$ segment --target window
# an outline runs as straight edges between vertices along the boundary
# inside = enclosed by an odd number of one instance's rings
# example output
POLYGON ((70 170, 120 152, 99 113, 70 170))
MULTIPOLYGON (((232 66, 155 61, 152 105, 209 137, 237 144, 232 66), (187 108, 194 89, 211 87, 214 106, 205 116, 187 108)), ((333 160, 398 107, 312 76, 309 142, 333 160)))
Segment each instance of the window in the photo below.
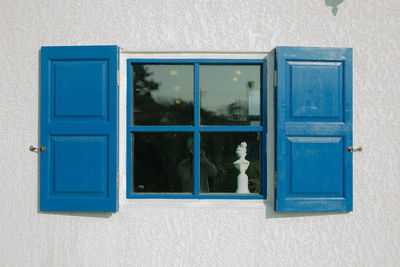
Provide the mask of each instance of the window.
POLYGON ((259 199, 265 198, 266 192, 266 163, 265 149, 266 145, 266 116, 263 98, 266 96, 264 82, 265 60, 207 60, 128 59, 127 67, 127 198, 226 198, 259 199), (239 150, 243 150, 247 154, 239 161, 239 150), (240 164, 246 167, 240 172, 240 164))
MULTIPOLYGON (((275 166, 275 209, 279 212, 318 212, 351 211, 353 207, 352 188, 352 128, 352 48, 278 47, 268 54, 267 60, 128 60, 127 83, 127 198, 228 198, 261 199, 266 197, 266 175, 271 184, 275 166), (266 154, 268 136, 268 160, 266 154), (267 131, 267 108, 268 112, 268 135, 267 131)), ((40 175, 40 211, 118 211, 118 145, 118 130, 119 46, 73 46, 69 47, 41 47, 41 60, 40 175)))

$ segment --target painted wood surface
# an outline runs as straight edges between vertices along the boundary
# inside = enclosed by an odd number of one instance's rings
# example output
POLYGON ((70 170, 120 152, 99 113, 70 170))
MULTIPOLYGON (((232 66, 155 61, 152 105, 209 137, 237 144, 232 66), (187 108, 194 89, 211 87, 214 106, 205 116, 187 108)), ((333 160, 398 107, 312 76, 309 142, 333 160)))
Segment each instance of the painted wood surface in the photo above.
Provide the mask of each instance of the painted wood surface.
POLYGON ((117 179, 118 163, 118 96, 117 71, 119 64, 118 58, 119 48, 115 46, 74 46, 70 47, 42 47, 41 52, 41 130, 40 135, 41 145, 47 149, 40 154, 40 210, 45 211, 117 211, 118 207, 117 179))
POLYGON ((348 48, 315 48, 293 47, 278 47, 276 51, 278 80, 276 109, 277 119, 277 173, 276 210, 280 212, 309 212, 352 211, 352 154, 347 151, 347 147, 352 146, 352 50, 348 48))
POLYGON ((126 197, 136 199, 146 198, 155 199, 252 199, 265 199, 267 187, 266 166, 266 150, 265 152, 267 133, 267 116, 265 102, 266 104, 266 60, 262 59, 151 59, 131 58, 127 60, 127 123, 127 139, 126 150, 127 148, 126 169, 127 178, 126 187, 126 197), (132 125, 132 108, 133 86, 132 82, 133 78, 132 65, 136 63, 161 64, 194 64, 194 122, 193 126, 186 126, 174 125, 166 126, 162 125, 154 126, 136 126, 132 125), (258 132, 262 133, 262 144, 261 151, 262 165, 261 194, 224 194, 220 193, 200 195, 200 134, 205 132, 213 132, 217 133, 224 132, 258 132), (262 111, 261 126, 242 126, 236 125, 218 126, 202 126, 200 122, 200 100, 199 67, 200 64, 258 64, 262 65, 261 74, 261 99, 262 111), (132 133, 137 133, 139 132, 193 132, 194 138, 194 151, 193 155, 194 159, 194 172, 194 183, 193 194, 165 193, 147 193, 133 192, 132 169, 132 138, 132 133))

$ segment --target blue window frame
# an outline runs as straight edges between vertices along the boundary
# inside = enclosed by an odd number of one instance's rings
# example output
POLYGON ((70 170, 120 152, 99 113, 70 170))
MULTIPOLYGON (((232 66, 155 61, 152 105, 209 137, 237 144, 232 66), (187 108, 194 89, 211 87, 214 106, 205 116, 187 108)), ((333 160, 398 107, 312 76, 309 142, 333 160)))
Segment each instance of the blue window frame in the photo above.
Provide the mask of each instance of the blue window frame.
POLYGON ((152 198, 195 199, 261 199, 266 198, 267 183, 266 178, 266 152, 267 140, 266 73, 266 60, 262 59, 127 59, 127 173, 127 198, 152 198), (261 160, 261 186, 259 194, 226 194, 222 193, 200 194, 200 135, 203 133, 244 133, 242 132, 257 133, 261 136, 260 146, 261 160), (133 80, 134 72, 132 66, 135 64, 185 64, 193 66, 193 86, 194 90, 193 105, 193 121, 191 125, 132 125, 133 80), (165 132, 184 133, 192 133, 193 137, 193 193, 151 193, 133 192, 132 171, 133 173, 132 150, 133 134, 142 133, 167 133, 165 132), (200 120, 200 87, 199 83, 200 77, 200 65, 208 65, 260 65, 260 116, 260 125, 201 125, 200 120))

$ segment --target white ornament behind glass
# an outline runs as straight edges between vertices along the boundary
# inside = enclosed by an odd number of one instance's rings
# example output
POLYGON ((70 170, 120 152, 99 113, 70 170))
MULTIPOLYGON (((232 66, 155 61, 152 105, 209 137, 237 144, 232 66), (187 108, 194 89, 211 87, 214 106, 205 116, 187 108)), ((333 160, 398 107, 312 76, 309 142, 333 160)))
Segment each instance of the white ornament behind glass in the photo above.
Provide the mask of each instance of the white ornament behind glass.
POLYGON ((241 144, 237 146, 236 153, 238 155, 239 159, 233 163, 236 168, 240 171, 239 175, 237 177, 237 188, 236 193, 245 194, 246 194, 250 193, 248 187, 248 177, 245 172, 249 166, 250 162, 247 160, 245 158, 247 154, 247 148, 246 150, 247 144, 246 142, 242 142, 241 144))

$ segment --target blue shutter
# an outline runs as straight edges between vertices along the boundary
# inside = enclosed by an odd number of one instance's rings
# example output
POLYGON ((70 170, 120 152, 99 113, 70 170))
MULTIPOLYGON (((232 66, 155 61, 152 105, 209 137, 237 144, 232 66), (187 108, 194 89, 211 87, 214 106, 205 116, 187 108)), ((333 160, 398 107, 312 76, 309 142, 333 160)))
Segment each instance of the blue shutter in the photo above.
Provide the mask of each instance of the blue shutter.
POLYGON ((352 49, 326 48, 277 47, 276 52, 278 84, 276 93, 277 139, 276 147, 277 151, 277 171, 276 208, 277 212, 315 212, 352 211, 352 154, 347 151, 348 146, 352 146, 352 49))
POLYGON ((45 146, 45 151, 40 152, 40 210, 45 211, 117 211, 118 133, 118 92, 117 77, 119 50, 118 46, 77 46, 73 47, 41 47, 41 116, 40 121, 41 127, 40 138, 41 146, 45 146))

